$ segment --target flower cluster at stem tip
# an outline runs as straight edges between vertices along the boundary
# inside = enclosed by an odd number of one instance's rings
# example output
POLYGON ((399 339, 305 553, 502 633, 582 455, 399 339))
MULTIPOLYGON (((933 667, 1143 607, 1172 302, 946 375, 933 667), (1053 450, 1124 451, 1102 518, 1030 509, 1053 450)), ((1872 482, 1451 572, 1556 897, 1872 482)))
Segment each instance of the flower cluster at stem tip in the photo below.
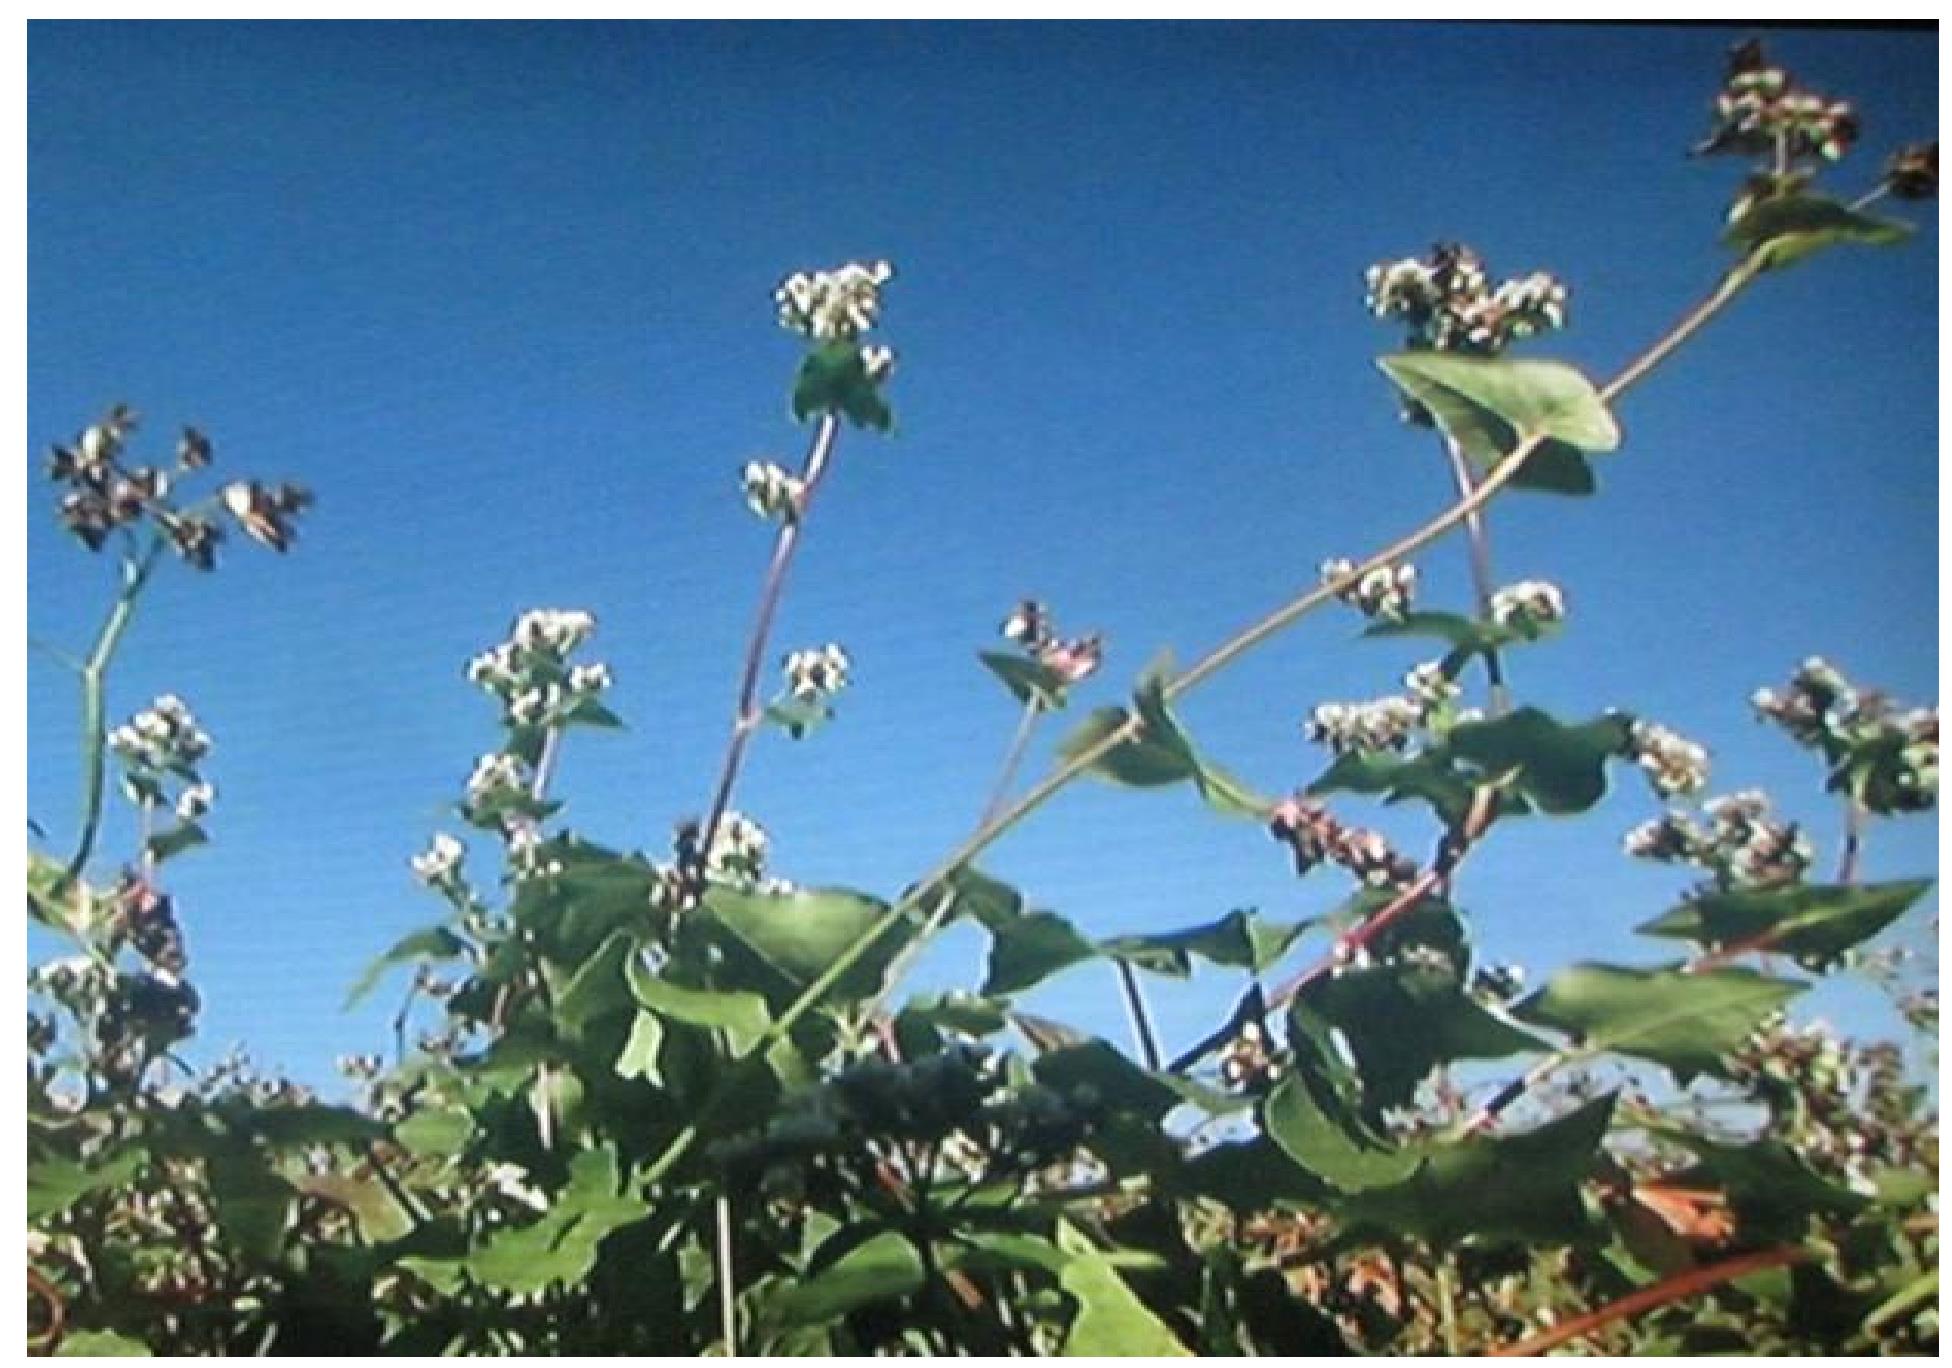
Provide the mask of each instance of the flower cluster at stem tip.
POLYGON ((1694 149, 1696 155, 1723 154, 1777 159, 1777 170, 1788 171, 1797 162, 1814 158, 1832 162, 1842 159, 1860 134, 1856 113, 1848 101, 1834 100, 1798 85, 1786 70, 1769 62, 1759 41, 1749 41, 1731 51, 1722 89, 1714 101, 1714 125, 1708 137, 1694 149))
POLYGON ((751 461, 745 465, 740 476, 746 504, 757 517, 769 522, 789 522, 797 519, 805 492, 805 482, 774 462, 751 461))
POLYGON ((208 755, 213 743, 186 704, 175 695, 164 695, 107 734, 107 746, 123 766, 122 790, 139 807, 152 808, 168 802, 167 788, 173 782, 181 785, 173 801, 173 813, 180 822, 194 823, 207 814, 215 798, 215 787, 198 773, 198 764, 208 755))
POLYGON ((609 667, 600 663, 570 665, 567 657, 589 639, 595 629, 595 620, 588 612, 538 609, 525 612, 516 621, 507 640, 473 658, 467 668, 468 678, 502 703, 506 723, 544 729, 561 725, 612 685, 609 667))
POLYGON ((830 643, 821 648, 792 651, 781 662, 787 693, 794 700, 803 703, 823 702, 840 692, 849 683, 850 661, 844 649, 838 644, 830 643))
POLYGON ((1081 682, 1097 671, 1103 660, 1103 636, 1097 633, 1069 639, 1058 636, 1049 608, 1036 599, 1027 598, 1020 601, 999 627, 999 633, 1052 673, 1066 686, 1081 682))
POLYGON ((1277 804, 1269 816, 1269 835, 1291 850, 1298 876, 1325 862, 1341 866, 1365 886, 1382 888, 1406 885, 1418 876, 1417 862, 1395 851, 1380 832, 1345 825, 1320 801, 1299 794, 1277 804))
POLYGON ((1568 287, 1542 270, 1491 286, 1484 260, 1469 247, 1455 243, 1437 243, 1428 259, 1408 258, 1373 265, 1365 272, 1366 306, 1376 318, 1401 320, 1409 329, 1407 345, 1412 349, 1496 356, 1513 342, 1565 326, 1568 287))
POLYGON ((1644 772, 1656 795, 1665 799, 1696 793, 1706 786, 1709 778, 1709 757, 1706 748, 1670 729, 1655 723, 1637 720, 1631 727, 1629 739, 1629 756, 1644 772))
POLYGON ((1938 711, 1932 708, 1899 709, 1886 695, 1854 686, 1834 665, 1820 657, 1810 657, 1798 668, 1784 689, 1758 689, 1750 701, 1760 717, 1781 729, 1797 745, 1822 753, 1836 769, 1836 784, 1847 784, 1868 810, 1882 815, 1930 810, 1936 803, 1938 776, 1938 711))
POLYGON ((1627 853, 1637 858, 1696 867, 1710 874, 1718 888, 1770 888, 1800 882, 1816 857, 1810 841, 1795 824, 1773 820, 1769 796, 1759 790, 1746 790, 1704 801, 1700 807, 1705 824, 1685 812, 1669 812, 1628 832, 1623 842, 1627 853))
POLYGON ((782 282, 774 294, 780 326, 820 343, 854 340, 874 327, 879 318, 881 288, 894 277, 894 267, 884 259, 870 262, 852 262, 831 270, 795 273, 782 282))

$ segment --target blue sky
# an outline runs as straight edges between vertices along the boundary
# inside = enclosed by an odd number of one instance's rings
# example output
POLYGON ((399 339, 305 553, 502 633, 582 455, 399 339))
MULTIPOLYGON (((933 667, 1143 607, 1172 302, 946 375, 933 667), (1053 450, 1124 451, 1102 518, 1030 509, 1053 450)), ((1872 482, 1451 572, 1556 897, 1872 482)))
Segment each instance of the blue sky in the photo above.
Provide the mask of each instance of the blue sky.
MULTIPOLYGON (((839 723, 805 744, 764 743, 737 801, 772 829, 779 874, 893 894, 968 831, 1015 718, 974 657, 1017 596, 1044 596, 1067 628, 1105 630, 1111 660, 1080 701, 1110 703, 1159 647, 1190 659, 1311 581, 1323 556, 1367 552, 1441 507, 1448 486, 1430 440, 1403 427, 1372 359, 1397 341, 1362 311, 1362 268, 1461 238, 1503 275, 1550 268, 1573 287, 1571 330, 1531 349, 1607 375, 1701 295, 1726 260, 1714 238, 1740 168, 1689 160, 1736 29, 1645 26, 32 24, 29 43, 29 632, 81 649, 112 593, 111 569, 58 531, 38 454, 120 399, 150 420, 136 451, 160 458, 180 422, 213 434, 221 473, 302 480, 321 500, 288 558, 235 544, 215 577, 172 567, 149 596, 111 682, 113 718, 176 691, 216 735, 214 844, 170 866, 205 1004, 203 1052, 243 1040, 260 1058, 322 1081, 334 1054, 382 1046, 390 1002, 342 1014, 343 991, 373 954, 440 911, 406 868, 497 733, 461 668, 526 606, 589 608, 629 732, 579 736, 562 769, 563 820, 594 839, 663 853, 671 823, 706 803, 768 534, 740 505, 738 467, 801 450, 783 401, 796 347, 771 321, 770 289, 790 270, 876 255, 896 261, 884 337, 901 352, 895 439, 846 435, 782 615, 778 648, 844 641, 857 671, 839 723)), ((1573 716, 1626 706, 1708 742, 1719 789, 1767 786, 1828 845, 1837 825, 1810 759, 1749 719, 1745 698, 1814 651, 1909 700, 1936 698, 1937 218, 1927 204, 1916 241, 1897 251, 1839 251, 1768 281, 1619 408, 1627 439, 1591 501, 1513 495, 1492 516, 1500 577, 1556 579, 1572 604, 1565 636, 1511 662, 1520 698, 1573 716)), ((1323 912, 1346 892, 1329 874, 1299 882, 1260 830, 1208 816, 1190 795, 1078 787, 995 850, 985 864, 1095 933, 1170 929, 1250 904, 1283 919, 1323 912)), ((1514 824, 1473 860, 1458 890, 1488 959, 1656 958, 1628 929, 1669 906, 1685 877, 1620 857, 1618 837, 1655 805, 1628 773, 1589 818, 1514 824)), ((1314 702, 1385 694, 1420 655, 1414 643, 1355 642, 1356 618, 1315 617, 1186 702, 1201 743, 1266 792, 1304 784, 1323 763, 1297 728, 1314 702)), ((1936 36, 1802 31, 1775 36, 1772 55, 1817 88, 1858 101, 1867 131, 1835 184, 1866 189, 1889 149, 1936 133, 1936 36)), ((64 843, 76 810, 73 680, 29 657, 29 812, 64 843)), ((1109 971, 1081 969, 1035 1000, 1044 1011, 1122 1035, 1109 971)), ((1936 872, 1934 818, 1877 827, 1871 877, 1936 872)), ((1169 1044, 1197 1037, 1237 986, 1219 977, 1157 994, 1169 1044)), ((1422 558, 1428 601, 1463 606, 1461 545, 1422 558)), ((980 942, 953 935, 919 981, 975 984, 980 942)), ((1394 815, 1384 824, 1421 853, 1431 833, 1394 815)))

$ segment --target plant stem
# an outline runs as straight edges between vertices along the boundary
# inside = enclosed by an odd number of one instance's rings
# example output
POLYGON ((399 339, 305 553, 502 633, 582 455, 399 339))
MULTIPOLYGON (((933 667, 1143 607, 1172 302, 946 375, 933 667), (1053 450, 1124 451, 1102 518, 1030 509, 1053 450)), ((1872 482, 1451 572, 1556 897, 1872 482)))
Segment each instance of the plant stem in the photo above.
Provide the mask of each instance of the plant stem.
POLYGON ((105 778, 105 675, 131 620, 138 599, 147 584, 165 542, 159 534, 140 555, 125 560, 122 567, 123 584, 79 673, 83 721, 83 815, 76 847, 55 890, 64 889, 80 877, 94 849, 101 823, 105 778))
POLYGON ((1001 766, 979 820, 979 828, 991 822, 1003 805, 1025 754, 1037 721, 1043 710, 1034 696, 1025 703, 1001 766))
POLYGON ((1134 968, 1123 959, 1115 959, 1113 963, 1118 976, 1131 1027, 1145 1067, 1155 1071, 1161 1069, 1163 1061, 1154 1026, 1134 968))
POLYGON ((1491 1349, 1486 1356, 1499 1357, 1538 1356, 1562 1344, 1585 1337, 1607 1325, 1708 1290, 1723 1283, 1761 1271, 1814 1258, 1811 1251, 1793 1247, 1779 1247, 1733 1258, 1706 1268, 1692 1270, 1664 1280, 1516 1344, 1491 1349))
POLYGON ((781 522, 761 590, 757 611, 745 654, 730 737, 708 814, 701 828, 697 850, 700 861, 708 860, 715 834, 728 807, 751 739, 763 716, 758 704, 759 681, 774 619, 800 538, 803 523, 828 467, 839 431, 839 417, 825 412, 819 419, 800 478, 804 485, 797 507, 781 522))
MULTIPOLYGON (((724 1080, 645 1171, 645 1184, 657 1183, 672 1170, 703 1134, 702 1128, 755 1060, 762 1059, 853 967, 867 950, 945 880, 1116 748, 1139 737, 1143 722, 1130 715, 1096 742, 1077 751, 1005 809, 995 814, 890 906, 862 936, 815 977, 732 1066, 724 1080)), ((1452 530, 1494 497, 1543 443, 1543 433, 1525 437, 1489 471, 1470 494, 1335 580, 1304 592, 1223 643, 1163 687, 1162 697, 1171 703, 1374 570, 1399 561, 1452 530)), ((1753 253, 1724 274, 1712 291, 1598 392, 1608 403, 1653 370, 1705 324, 1759 273, 1759 256, 1753 253)))
POLYGON ((1845 827, 1837 876, 1839 884, 1850 885, 1857 881, 1863 841, 1865 809, 1862 803, 1854 794, 1847 798, 1845 827))
POLYGON ((734 1278, 731 1208, 729 1198, 721 1193, 715 1201, 715 1213, 721 1331, 725 1355, 729 1358, 738 1356, 736 1316, 736 1288, 734 1278))
MULTIPOLYGON (((1472 511, 1465 519, 1471 571, 1479 619, 1486 622, 1491 620, 1493 594, 1495 589, 1487 517, 1480 511, 1472 511)), ((1482 653, 1489 689, 1489 713, 1495 718, 1509 711, 1510 703, 1501 653, 1495 648, 1482 653)), ((1442 441, 1458 497, 1467 501, 1475 490, 1475 478, 1465 455, 1455 440, 1445 435, 1442 441)))

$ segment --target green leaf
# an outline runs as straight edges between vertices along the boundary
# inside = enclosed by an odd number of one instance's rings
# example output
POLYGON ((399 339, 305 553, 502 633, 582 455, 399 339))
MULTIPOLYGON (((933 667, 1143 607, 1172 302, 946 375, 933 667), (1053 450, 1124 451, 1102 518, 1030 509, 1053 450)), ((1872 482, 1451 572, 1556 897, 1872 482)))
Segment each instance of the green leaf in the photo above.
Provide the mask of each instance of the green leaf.
POLYGON ((154 834, 149 838, 146 847, 152 859, 159 863, 187 850, 208 843, 208 834, 198 823, 185 821, 154 834))
POLYGON ((629 1011, 632 1004, 632 994, 625 978, 625 965, 633 965, 636 939, 629 931, 618 931, 612 935, 582 964, 557 996, 554 1007, 554 1019, 572 1036, 579 1036, 590 1026, 605 1017, 629 1011))
POLYGON ((766 720, 782 728, 795 740, 804 739, 834 717, 834 711, 827 703, 782 697, 766 707, 763 714, 766 720))
POLYGON ((237 1134, 260 1140, 274 1149, 335 1144, 361 1145, 386 1136, 386 1126, 350 1107, 313 1103, 250 1108, 233 1125, 237 1134))
POLYGON ((100 906, 105 900, 102 895, 93 893, 85 900, 78 896, 83 886, 80 881, 66 882, 64 864, 39 852, 30 851, 28 855, 27 888, 27 905, 30 916, 41 923, 63 931, 82 932, 86 930, 86 920, 82 913, 83 906, 100 906))
POLYGON ((372 1178, 357 1178, 343 1172, 303 1173, 293 1180, 293 1186, 300 1192, 345 1210, 353 1217, 361 1238, 368 1243, 381 1243, 399 1238, 413 1229, 413 1219, 381 1182, 372 1178))
POLYGON ((153 1351, 142 1341, 113 1331, 101 1330, 77 1330, 63 1336, 54 1356, 154 1356, 153 1351))
POLYGON ((1421 1236, 1442 1249, 1468 1238, 1548 1244, 1574 1243, 1588 1235, 1593 1227, 1579 1193, 1608 1127, 1615 1098, 1608 1094, 1528 1133, 1496 1138, 1478 1137, 1423 1145, 1416 1172, 1400 1184, 1357 1192, 1347 1200, 1342 1212, 1351 1229, 1376 1228, 1402 1235, 1421 1236))
POLYGON ((229 1239, 253 1261, 268 1263, 277 1260, 295 1191, 270 1165, 265 1156, 247 1143, 229 1143, 213 1146, 205 1156, 211 1196, 217 1220, 229 1239))
POLYGON ((1283 1080, 1267 1100, 1262 1121, 1268 1135, 1301 1169, 1346 1192, 1397 1184, 1409 1178, 1420 1161, 1417 1153, 1397 1148, 1320 1091, 1318 1085, 1296 1071, 1283 1080))
POLYGON ((443 1108, 417 1111, 400 1121, 394 1129, 394 1137, 399 1144, 413 1154, 424 1157, 445 1158, 459 1154, 473 1133, 475 1120, 467 1110, 459 1108, 443 1108))
POLYGON ((978 653, 978 658, 1004 685, 1018 703, 1027 706, 1033 703, 1042 710, 1056 710, 1066 706, 1069 686, 1063 675, 1034 659, 1005 652, 986 651, 978 653))
POLYGON ((986 996, 1000 996, 1019 992, 1070 966, 1098 956, 1098 947, 1058 913, 1037 910, 990 927, 991 941, 987 972, 981 991, 986 996))
POLYGON ((1287 924, 1264 921, 1252 909, 1237 909, 1215 921, 1175 931, 1118 937, 1102 942, 1099 948, 1106 954, 1157 972, 1183 977, 1190 972, 1190 957, 1197 956, 1222 967, 1239 968, 1258 974, 1275 964, 1313 923, 1308 921, 1287 924))
POLYGON ((759 1041, 772 1021, 765 998, 758 993, 688 988, 659 977, 642 961, 633 959, 627 967, 628 986, 637 1003, 657 1017, 692 1027, 726 1032, 727 1044, 734 1054, 743 1055, 759 1041))
POLYGON ((1829 968, 1850 948, 1870 939, 1914 905, 1931 887, 1930 879, 1867 885, 1802 885, 1776 889, 1712 893, 1690 899, 1638 928, 1643 934, 1690 940, 1712 948, 1768 937, 1768 950, 1789 955, 1810 969, 1829 968))
POLYGON ((1630 734, 1631 721, 1620 715, 1607 715, 1582 725, 1568 727, 1536 708, 1524 707, 1498 719, 1457 725, 1447 737, 1447 750, 1495 775, 1516 769, 1518 790, 1544 812, 1556 814, 1583 812, 1596 804, 1606 791, 1605 763, 1625 750, 1630 734))
POLYGON ((1829 246, 1848 243, 1891 245, 1904 241, 1914 231, 1908 223, 1867 214, 1823 195, 1791 194, 1761 199, 1724 231, 1723 242, 1745 253, 1760 252, 1762 270, 1782 269, 1829 246))
POLYGON ((1155 1122, 1180 1102, 1176 1091, 1102 1039, 1041 1053, 1031 1066, 1037 1081, 1066 1094, 1075 1094, 1081 1089, 1087 1089, 1112 1112, 1135 1114, 1155 1122))
POLYGON ((632 1027, 613 1067, 618 1076, 628 1079, 639 1078, 655 1084, 663 1081, 659 1051, 667 1033, 657 1013, 640 1009, 633 1021, 632 1027))
POLYGON ((1766 1017, 1804 989, 1804 985, 1767 977, 1742 968, 1690 974, 1677 969, 1639 970, 1596 964, 1580 964, 1555 974, 1542 990, 1521 1002, 1512 1012, 1518 1019, 1572 1035, 1583 1054, 1620 1053, 1648 1059, 1669 1069, 1683 1081, 1699 1074, 1726 1075, 1724 1057, 1746 1041, 1766 1017))
POLYGON ((566 726, 584 726, 607 729, 623 729, 625 725, 621 718, 592 695, 585 695, 579 698, 563 717, 561 722, 566 726))
POLYGON ((1208 1197, 1240 1212, 1265 1211, 1271 1204, 1284 1201, 1319 1203, 1327 1194, 1321 1183, 1295 1162, 1286 1151, 1264 1134, 1248 1140, 1217 1143, 1193 1156, 1181 1167, 1179 1181, 1186 1192, 1208 1197))
MULTIPOLYGON (((584 1280, 595 1265, 599 1244, 613 1231, 643 1218, 651 1208, 636 1197, 619 1193, 616 1151, 608 1145, 579 1151, 570 1159, 568 1182, 547 1213, 531 1225, 500 1231, 462 1262, 470 1276, 489 1287, 519 1295, 532 1295, 554 1284, 573 1286, 584 1280)), ((412 1268, 424 1261, 410 1258, 400 1262, 412 1268)))
POLYGON ((349 991, 344 1006, 349 1009, 357 1005, 373 990, 392 967, 404 963, 421 960, 444 960, 456 958, 466 953, 469 944, 457 934, 443 925, 432 925, 409 934, 368 966, 349 991))
POLYGON ((928 894, 925 904, 943 896, 945 890, 952 901, 943 918, 944 923, 967 916, 988 930, 1015 919, 1024 913, 1026 904, 1021 894, 1011 886, 984 873, 973 866, 963 865, 954 870, 928 894))
MULTIPOLYGON (((884 1231, 858 1243, 821 1270, 794 1283, 768 1307, 769 1317, 781 1326, 805 1326, 826 1323, 860 1307, 907 1296, 923 1287, 924 1272, 919 1252, 911 1241, 895 1231, 884 1231)), ((844 1231, 833 1240, 848 1240, 849 1233, 844 1231)))
MULTIPOLYGON (((702 906, 715 922, 800 989, 811 983, 846 953, 856 948, 888 910, 887 902, 846 889, 807 889, 782 894, 738 891, 720 885, 707 890, 702 906)), ((877 991, 892 959, 916 932, 913 921, 898 921, 882 932, 872 947, 842 977, 832 991, 842 998, 860 998, 877 991)))
POLYGON ((804 422, 819 413, 833 413, 846 417, 854 426, 885 432, 892 426, 892 413, 872 379, 868 375, 857 343, 836 341, 819 346, 808 353, 801 366, 791 398, 791 409, 795 420, 804 422))
POLYGON ((1189 1357, 1194 1355, 1138 1297, 1120 1274, 1112 1260, 1068 1221, 1060 1220, 1057 1226, 1058 1247, 1071 1258, 1060 1278, 1061 1287, 1077 1301, 1079 1307, 1063 1345, 1063 1357, 1116 1356, 1189 1357))
MULTIPOLYGON (((1123 741, 1091 763, 1091 772, 1118 784, 1130 787, 1161 787, 1190 780, 1198 770, 1192 757, 1173 745, 1142 734, 1135 739, 1123 741)), ((1059 745, 1060 754, 1068 761, 1094 749, 1126 725, 1129 715, 1124 708, 1095 709, 1076 730, 1059 745)))
POLYGON ((1379 367, 1411 398, 1429 410, 1442 430, 1478 461, 1493 461, 1513 448, 1484 419, 1486 415, 1522 437, 1542 436, 1586 452, 1611 452, 1619 446, 1620 430, 1595 387, 1576 368, 1550 360, 1476 357, 1436 351, 1418 351, 1380 358, 1379 367))
POLYGON ((549 959, 561 964, 578 965, 617 930, 642 930, 650 917, 651 895, 660 882, 657 869, 639 853, 623 854, 569 835, 560 835, 543 842, 535 855, 539 867, 556 871, 520 883, 510 909, 516 922, 532 935, 549 959))
POLYGON ((1343 1037, 1360 1081, 1366 1113, 1411 1106, 1417 1086, 1439 1065, 1465 1059, 1495 1059, 1545 1049, 1545 1043, 1496 1017, 1462 990, 1462 961, 1445 957, 1426 968, 1420 960, 1389 960, 1314 981, 1296 1001, 1296 1009, 1311 1012, 1343 1037))
POLYGON ((30 1155, 27 1167, 27 1216, 30 1223, 60 1213, 90 1193, 117 1186, 129 1180, 142 1168, 146 1155, 140 1147, 121 1150, 91 1166, 84 1166, 64 1157, 52 1155, 30 1155))
POLYGON ((1163 654, 1143 672, 1135 689, 1133 712, 1118 708, 1096 709, 1060 747, 1060 753, 1070 761, 1095 748, 1135 717, 1139 724, 1138 736, 1120 743, 1092 762, 1090 771, 1115 783, 1131 787, 1159 787, 1191 780, 1209 806, 1226 815, 1259 819, 1273 807, 1271 801, 1253 792, 1228 771, 1201 758, 1187 733, 1168 707, 1164 694, 1172 675, 1170 654, 1163 654))
POLYGON ((1472 779, 1459 772, 1440 749, 1410 758, 1372 751, 1350 751, 1336 757, 1327 770, 1306 788, 1314 796, 1337 792, 1379 795, 1392 804, 1414 799, 1426 802, 1445 825, 1453 825, 1469 811, 1474 790, 1472 779))

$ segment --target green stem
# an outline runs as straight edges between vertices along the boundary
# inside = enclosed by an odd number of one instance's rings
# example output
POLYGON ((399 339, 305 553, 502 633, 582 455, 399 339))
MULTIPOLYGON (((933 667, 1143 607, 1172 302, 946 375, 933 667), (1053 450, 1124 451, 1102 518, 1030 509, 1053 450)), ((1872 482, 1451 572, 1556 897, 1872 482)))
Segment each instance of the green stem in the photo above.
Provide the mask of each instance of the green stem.
MULTIPOLYGON (((1487 623, 1491 621, 1495 581, 1492 568, 1488 522, 1485 514, 1473 511, 1465 520, 1471 571, 1479 619, 1487 623)), ((1489 708, 1491 716, 1498 717, 1509 711, 1510 703, 1501 653, 1495 647, 1482 653, 1490 693, 1489 708)), ((1475 490, 1475 479, 1467 459, 1458 443, 1446 435, 1442 441, 1458 497, 1467 500, 1475 490)))
POLYGON ((1443 1344, 1446 1356, 1457 1357, 1463 1353, 1458 1327, 1455 1289, 1448 1256, 1440 1253, 1437 1261, 1436 1278, 1443 1344))
MULTIPOLYGON (((1135 713, 1096 742, 1077 751, 1005 809, 995 814, 888 908, 853 944, 816 976, 732 1066, 720 1084, 647 1169, 644 1182, 652 1185, 671 1172, 703 1134, 702 1128, 744 1078, 744 1074, 821 1001, 883 935, 911 913, 949 877, 1114 750, 1140 736, 1142 723, 1135 713)), ((1488 472, 1472 493, 1335 580, 1306 591, 1226 641, 1163 687, 1163 700, 1172 702, 1334 597, 1373 569, 1396 563, 1452 530, 1492 499, 1546 440, 1541 432, 1525 437, 1488 472)), ((1759 256, 1753 253, 1725 274, 1709 294, 1598 392, 1608 403, 1652 371, 1705 324, 1760 272, 1759 256)))
POLYGON ((731 1358, 739 1355, 736 1318, 736 1288, 734 1273, 731 1208, 729 1198, 721 1192, 715 1203, 715 1214, 721 1332, 725 1356, 731 1358))
POLYGON ((105 675, 133 616, 136 603, 146 585, 165 544, 162 536, 155 536, 142 554, 123 563, 123 584, 80 671, 83 737, 83 814, 77 844, 57 888, 65 888, 79 878, 93 852, 101 824, 105 779, 105 675))
POLYGON ((1846 798, 1845 830, 1842 845, 1837 880, 1840 884, 1849 885, 1856 883, 1862 851, 1865 813, 1864 805, 1854 794, 1846 798))

